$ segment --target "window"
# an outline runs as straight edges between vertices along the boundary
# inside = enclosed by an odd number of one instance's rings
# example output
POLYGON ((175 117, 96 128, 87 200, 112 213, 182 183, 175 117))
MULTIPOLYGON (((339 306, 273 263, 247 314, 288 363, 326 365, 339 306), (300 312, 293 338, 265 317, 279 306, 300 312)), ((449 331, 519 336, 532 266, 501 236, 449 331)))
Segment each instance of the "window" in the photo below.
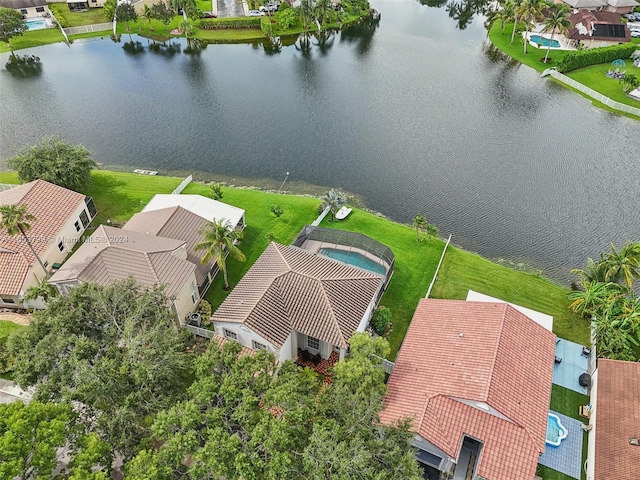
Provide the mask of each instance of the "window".
POLYGON ((307 336, 307 347, 316 350, 320 351, 320 340, 316 338, 311 336, 307 336))
POLYGON ((254 350, 258 350, 267 349, 266 345, 263 344, 255 341, 252 341, 252 345, 254 350))
POLYGON ((21 9, 20 11, 23 15, 27 15, 28 13, 27 9, 21 9))
POLYGON ((194 283, 192 282, 190 286, 191 295, 192 301, 192 303, 196 303, 198 299, 198 295, 197 295, 194 283))
POLYGON ((64 251, 64 246, 63 241, 61 241, 58 243, 58 247, 61 253, 62 252, 64 251))
POLYGON ((45 261, 44 264, 45 269, 49 266, 49 262, 47 261, 45 261))
POLYGON ((87 207, 90 217, 90 218, 94 218, 97 213, 97 209, 96 208, 93 200, 92 197, 85 197, 85 203, 87 207))
POLYGON ((90 222, 87 214, 85 210, 83 210, 80 215, 80 221, 81 221, 84 228, 86 228, 89 224, 90 222))
POLYGON ((224 337, 238 341, 237 340, 237 335, 235 332, 225 329, 223 329, 223 331, 224 337))
POLYGON ((81 229, 79 221, 76 221, 74 224, 75 228, 77 232, 80 232, 81 229))
POLYGON ((5 304, 15 304, 14 300, 10 298, 6 298, 2 297, 0 300, 5 304))
POLYGON ((97 3, 97 0, 91 0, 91 3, 97 3))
POLYGON ((37 12, 41 13, 45 11, 44 7, 36 7, 36 12, 37 12))

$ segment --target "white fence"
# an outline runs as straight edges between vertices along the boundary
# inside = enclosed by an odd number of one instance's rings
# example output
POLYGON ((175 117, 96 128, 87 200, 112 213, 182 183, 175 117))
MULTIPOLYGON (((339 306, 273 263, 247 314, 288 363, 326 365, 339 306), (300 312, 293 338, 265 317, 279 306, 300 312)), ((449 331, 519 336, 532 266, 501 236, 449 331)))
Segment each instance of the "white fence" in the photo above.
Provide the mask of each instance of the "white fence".
POLYGON ((88 25, 73 27, 64 28, 63 30, 67 35, 71 35, 89 33, 110 30, 113 28, 114 22, 107 22, 105 23, 88 25))
POLYGON ((198 336, 208 338, 212 338, 215 334, 215 332, 213 331, 201 328, 191 325, 185 325, 185 329, 186 328, 192 333, 198 336))
POLYGON ((184 179, 180 184, 172 193, 173 194, 179 194, 185 189, 187 185, 193 181, 193 179, 192 175, 190 175, 184 179))
POLYGON ((425 298, 429 298, 432 289, 435 282, 437 278, 438 273, 443 260, 451 239, 452 235, 450 234, 448 238, 442 253, 438 264, 432 280, 430 284, 426 293, 425 298))
POLYGON ((570 78, 554 69, 547 69, 542 74, 542 76, 550 75, 560 81, 600 102, 611 108, 627 113, 635 115, 640 117, 640 108, 635 107, 615 101, 588 87, 570 78))

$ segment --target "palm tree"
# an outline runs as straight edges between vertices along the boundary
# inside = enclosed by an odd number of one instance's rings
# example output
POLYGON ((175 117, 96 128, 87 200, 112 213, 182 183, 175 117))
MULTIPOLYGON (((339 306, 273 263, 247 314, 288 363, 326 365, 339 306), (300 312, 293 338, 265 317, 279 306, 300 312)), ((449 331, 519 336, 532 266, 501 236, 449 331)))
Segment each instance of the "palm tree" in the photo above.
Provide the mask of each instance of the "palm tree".
POLYGON ((322 201, 322 208, 324 209, 330 207, 331 217, 330 221, 333 221, 337 212, 343 207, 347 200, 345 195, 342 192, 332 189, 327 192, 320 198, 322 201))
POLYGON ((625 76, 618 81, 623 84, 623 92, 628 92, 640 86, 640 80, 633 74, 625 74, 625 76))
POLYGON ((569 307, 575 312, 581 314, 584 318, 589 318, 601 313, 613 301, 624 293, 619 284, 611 282, 588 282, 582 281, 583 290, 574 291, 569 293, 568 298, 573 301, 569 307))
POLYGON ((427 222, 425 218, 422 214, 417 214, 413 219, 413 226, 416 232, 417 240, 421 242, 420 233, 421 231, 428 226, 427 222))
POLYGON ((618 251, 613 244, 610 247, 611 251, 604 256, 605 278, 608 281, 623 282, 630 291, 635 278, 640 279, 640 242, 636 243, 627 243, 618 251))
POLYGON ((550 13, 550 15, 544 19, 544 28, 542 32, 552 31, 551 37, 543 63, 547 63, 549 53, 556 31, 561 34, 566 34, 568 28, 572 25, 569 19, 570 13, 569 7, 564 4, 558 4, 550 13))
POLYGON ((438 227, 434 224, 428 224, 425 232, 427 237, 430 238, 435 238, 439 235, 439 231, 438 227))
POLYGON ((52 285, 48 283, 46 278, 43 278, 37 285, 29 287, 26 292, 22 299, 22 301, 36 300, 40 297, 46 303, 52 298, 57 297, 57 292, 56 288, 52 285))
POLYGON ((571 272, 581 277, 581 281, 586 283, 599 282, 606 282, 605 277, 606 269, 604 263, 604 257, 601 253, 601 258, 599 262, 595 262, 593 259, 589 258, 587 259, 587 263, 584 269, 573 269, 571 272))
POLYGON ((312 19, 313 15, 313 4, 312 0, 301 0, 299 9, 301 18, 303 25, 306 30, 308 22, 312 19))
POLYGON ((488 30, 490 29, 496 21, 501 21, 501 31, 503 35, 505 31, 505 27, 506 23, 512 20, 514 16, 514 11, 515 5, 512 0, 508 0, 505 4, 501 6, 497 9, 492 11, 488 17, 486 25, 488 30))
POLYGON ((213 258, 223 274, 225 291, 229 289, 229 285, 227 277, 226 260, 227 255, 230 254, 234 258, 242 262, 246 260, 245 256, 235 244, 238 240, 242 239, 243 235, 241 231, 232 228, 230 222, 223 218, 208 223, 201 231, 205 240, 195 245, 195 250, 205 252, 200 263, 207 264, 213 258))
POLYGON ((333 8, 332 4, 330 0, 317 0, 315 6, 315 14, 316 18, 321 18, 321 25, 325 25, 326 21, 331 13, 333 12, 333 8))
POLYGON ((520 10, 519 10, 522 3, 522 0, 513 0, 513 9, 512 18, 514 22, 511 38, 510 44, 512 45, 514 41, 515 34, 517 30, 518 23, 520 19, 520 10))
POLYGON ((528 36, 530 30, 536 18, 540 17, 542 9, 547 5, 543 0, 524 0, 522 4, 517 9, 520 17, 523 21, 525 25, 525 38, 523 39, 524 49, 524 53, 527 54, 528 36))
POLYGON ((28 223, 37 219, 35 217, 27 212, 27 206, 23 204, 21 205, 4 205, 0 206, 0 229, 6 230, 8 235, 12 236, 20 233, 23 237, 46 275, 48 275, 46 268, 33 247, 26 233, 32 226, 28 223))
POLYGON ((147 21, 149 26, 149 30, 152 31, 153 30, 151 26, 151 20, 153 16, 153 12, 152 8, 148 5, 145 4, 143 7, 144 8, 143 12, 143 16, 147 21))

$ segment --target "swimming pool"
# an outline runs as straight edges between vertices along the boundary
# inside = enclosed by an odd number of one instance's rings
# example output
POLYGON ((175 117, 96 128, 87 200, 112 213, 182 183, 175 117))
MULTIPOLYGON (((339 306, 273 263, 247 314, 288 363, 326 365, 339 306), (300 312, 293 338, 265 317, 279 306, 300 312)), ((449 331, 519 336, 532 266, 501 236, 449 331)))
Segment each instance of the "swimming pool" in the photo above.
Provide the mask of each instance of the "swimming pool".
POLYGON ((546 444, 556 447, 560 445, 561 441, 565 439, 568 435, 568 431, 562 424, 558 416, 549 412, 548 417, 546 437, 546 444))
POLYGON ((546 38, 539 35, 530 35, 530 41, 536 44, 537 45, 541 45, 545 47, 549 47, 549 45, 553 48, 558 48, 561 46, 559 41, 555 40, 550 40, 546 38))
POLYGON ((27 26, 28 30, 37 30, 49 28, 49 24, 48 24, 47 20, 41 18, 38 18, 34 19, 29 19, 24 21, 24 22, 27 26))
POLYGON ((343 263, 363 268, 372 272, 383 275, 387 272, 385 266, 374 261, 357 252, 343 250, 330 248, 321 248, 318 253, 327 256, 343 263))

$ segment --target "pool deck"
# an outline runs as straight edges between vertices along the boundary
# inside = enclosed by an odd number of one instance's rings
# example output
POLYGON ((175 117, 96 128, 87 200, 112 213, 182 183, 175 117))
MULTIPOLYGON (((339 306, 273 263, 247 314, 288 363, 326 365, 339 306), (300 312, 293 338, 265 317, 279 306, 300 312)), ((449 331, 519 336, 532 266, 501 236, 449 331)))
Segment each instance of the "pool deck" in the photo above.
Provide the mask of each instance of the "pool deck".
POLYGON ((588 394, 587 388, 580 385, 579 380, 580 375, 588 372, 588 358, 582 355, 582 345, 562 339, 559 339, 556 345, 556 357, 561 358, 561 363, 554 364, 553 377, 553 383, 564 387, 585 395, 588 394))
POLYGON ((583 436, 587 434, 582 430, 582 422, 579 421, 557 412, 549 410, 550 412, 558 417, 561 423, 568 431, 567 437, 562 441, 558 447, 551 446, 547 444, 545 447, 545 453, 539 457, 538 463, 576 479, 580 480, 582 465, 582 456, 583 436))

